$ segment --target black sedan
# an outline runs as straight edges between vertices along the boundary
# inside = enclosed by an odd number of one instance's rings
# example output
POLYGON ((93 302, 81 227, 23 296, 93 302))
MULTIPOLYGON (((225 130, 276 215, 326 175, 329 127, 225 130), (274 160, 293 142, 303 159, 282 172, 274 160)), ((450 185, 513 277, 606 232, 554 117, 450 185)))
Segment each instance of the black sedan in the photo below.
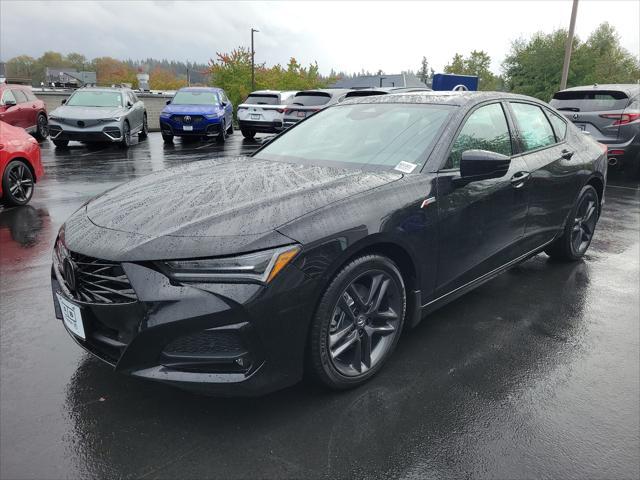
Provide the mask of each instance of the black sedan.
POLYGON ((251 157, 222 158, 158 172, 105 192, 76 211, 60 230, 53 255, 52 284, 56 315, 77 343, 123 373, 215 394, 261 394, 296 383, 306 372, 330 387, 341 389, 360 385, 378 372, 391 355, 403 331, 415 326, 426 314, 524 260, 543 251, 554 258, 571 262, 582 258, 590 244, 603 202, 607 162, 605 148, 584 134, 551 107, 532 98, 498 93, 423 92, 357 98, 319 112, 262 147, 251 157))

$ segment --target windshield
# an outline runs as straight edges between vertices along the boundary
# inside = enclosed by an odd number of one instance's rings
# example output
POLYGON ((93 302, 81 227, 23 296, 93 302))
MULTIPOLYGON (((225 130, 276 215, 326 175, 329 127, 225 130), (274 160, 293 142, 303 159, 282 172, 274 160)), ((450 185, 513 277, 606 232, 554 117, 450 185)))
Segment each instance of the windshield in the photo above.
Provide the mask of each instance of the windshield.
POLYGON ((247 97, 244 103, 246 104, 267 105, 279 105, 280 100, 278 95, 268 95, 256 94, 252 94, 247 97))
POLYGON ((407 173, 418 172, 425 161, 430 148, 440 130, 455 107, 443 105, 417 104, 365 104, 343 105, 326 109, 302 122, 276 139, 254 155, 256 158, 286 161, 305 161, 311 163, 344 166, 370 166, 387 169, 397 168, 407 173))
POLYGON ((66 105, 71 106, 102 107, 119 107, 123 106, 121 93, 117 91, 101 91, 97 90, 95 91, 83 90, 85 91, 78 90, 72 95, 66 103, 66 105))
POLYGON ((218 97, 215 92, 207 91, 178 91, 170 103, 174 105, 218 105, 218 97))
POLYGON ((328 93, 323 93, 319 92, 317 93, 309 93, 299 94, 295 96, 292 100, 291 105, 308 106, 313 106, 324 105, 330 101, 331 97, 328 93))

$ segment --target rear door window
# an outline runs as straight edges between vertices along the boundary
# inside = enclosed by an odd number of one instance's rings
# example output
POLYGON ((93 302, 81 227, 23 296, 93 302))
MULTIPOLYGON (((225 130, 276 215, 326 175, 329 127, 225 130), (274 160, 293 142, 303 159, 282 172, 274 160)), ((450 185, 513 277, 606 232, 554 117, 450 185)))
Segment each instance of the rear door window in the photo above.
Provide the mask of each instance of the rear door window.
POLYGON ((29 101, 27 97, 21 90, 17 89, 13 89, 12 91, 17 102, 18 103, 26 103, 29 101))
POLYGON ((556 143, 554 132, 541 107, 535 105, 523 103, 511 102, 511 107, 513 111, 518 125, 523 146, 526 152, 551 145, 556 143))
POLYGON ((476 149, 485 150, 511 156, 512 150, 511 137, 503 109, 499 103, 479 107, 469 116, 454 142, 445 168, 459 168, 461 156, 464 151, 476 149))
POLYGON ((331 98, 330 94, 322 92, 306 92, 308 93, 298 94, 292 99, 292 105, 307 106, 316 106, 323 105, 329 102, 331 98))
POLYGON ((558 110, 580 112, 606 111, 613 110, 622 110, 627 106, 629 99, 625 93, 620 91, 590 90, 584 91, 564 91, 556 93, 550 103, 554 107, 558 110))

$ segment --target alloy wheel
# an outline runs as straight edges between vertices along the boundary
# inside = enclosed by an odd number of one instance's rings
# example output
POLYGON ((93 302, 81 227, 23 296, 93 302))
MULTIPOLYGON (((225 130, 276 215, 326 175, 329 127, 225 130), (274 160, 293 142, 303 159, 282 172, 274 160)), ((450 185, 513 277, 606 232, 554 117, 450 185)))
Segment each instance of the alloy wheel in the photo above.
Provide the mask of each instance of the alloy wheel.
POLYGON ((39 137, 43 139, 47 137, 48 135, 48 122, 46 116, 42 115, 39 115, 38 117, 37 132, 39 137))
POLYGON ((598 213, 597 198, 590 192, 583 196, 577 210, 571 235, 571 243, 576 254, 583 254, 587 249, 592 239, 597 221, 598 213))
POLYGON ((33 177, 28 167, 20 161, 9 168, 8 175, 9 192, 14 199, 21 204, 28 202, 32 195, 33 191, 33 177))
POLYGON ((334 308, 328 331, 327 342, 329 356, 335 368, 343 375, 351 377, 362 375, 368 371, 384 358, 386 352, 394 344, 394 338, 398 335, 403 305, 400 287, 389 274, 381 270, 371 270, 359 276, 343 290, 334 308))

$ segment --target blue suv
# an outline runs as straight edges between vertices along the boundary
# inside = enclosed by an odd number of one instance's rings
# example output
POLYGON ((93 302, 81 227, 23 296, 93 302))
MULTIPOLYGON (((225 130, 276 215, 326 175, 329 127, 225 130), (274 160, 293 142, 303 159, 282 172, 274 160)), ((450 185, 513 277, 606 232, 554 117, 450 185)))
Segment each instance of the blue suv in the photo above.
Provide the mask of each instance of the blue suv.
POLYGON ((186 87, 178 90, 172 99, 168 101, 160 115, 160 124, 162 136, 165 142, 172 142, 174 136, 187 137, 216 137, 220 142, 224 142, 228 134, 233 133, 233 106, 223 89, 212 87, 186 87))

